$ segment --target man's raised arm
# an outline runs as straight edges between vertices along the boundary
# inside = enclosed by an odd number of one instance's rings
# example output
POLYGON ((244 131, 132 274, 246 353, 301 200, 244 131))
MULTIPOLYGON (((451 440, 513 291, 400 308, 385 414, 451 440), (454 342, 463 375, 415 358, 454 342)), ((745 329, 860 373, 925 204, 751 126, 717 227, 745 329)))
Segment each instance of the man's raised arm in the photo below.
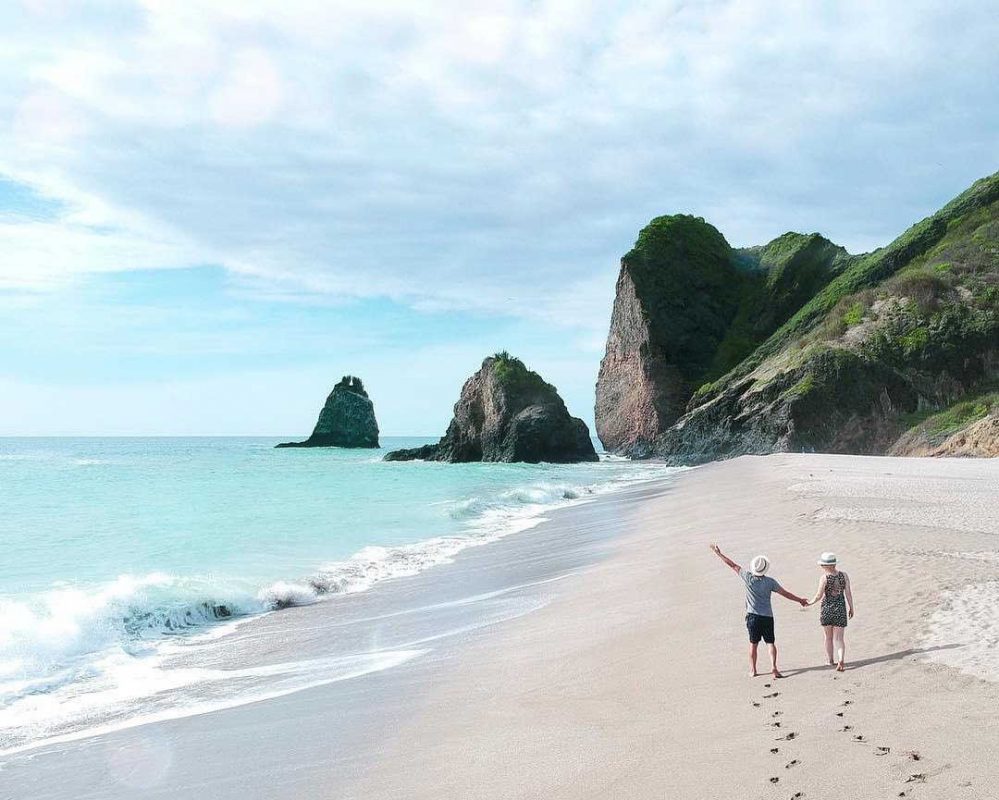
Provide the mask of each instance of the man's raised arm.
POLYGON ((741 566, 730 559, 722 553, 719 547, 715 544, 710 544, 709 549, 713 552, 730 568, 737 573, 741 573, 741 566))

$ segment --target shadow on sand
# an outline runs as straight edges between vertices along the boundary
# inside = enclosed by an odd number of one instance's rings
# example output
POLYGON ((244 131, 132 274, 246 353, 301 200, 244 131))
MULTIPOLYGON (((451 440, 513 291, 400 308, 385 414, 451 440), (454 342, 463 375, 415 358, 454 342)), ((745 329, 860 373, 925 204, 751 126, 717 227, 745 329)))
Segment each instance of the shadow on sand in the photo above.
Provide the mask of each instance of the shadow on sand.
MULTIPOLYGON (((910 656, 924 654, 932 652, 959 648, 965 646, 964 644, 955 643, 951 644, 920 648, 912 648, 883 655, 855 661, 847 661, 846 672, 880 663, 901 660, 910 656)), ((825 664, 788 670, 783 670, 785 679, 800 674, 815 671, 833 671, 835 667, 825 664)))

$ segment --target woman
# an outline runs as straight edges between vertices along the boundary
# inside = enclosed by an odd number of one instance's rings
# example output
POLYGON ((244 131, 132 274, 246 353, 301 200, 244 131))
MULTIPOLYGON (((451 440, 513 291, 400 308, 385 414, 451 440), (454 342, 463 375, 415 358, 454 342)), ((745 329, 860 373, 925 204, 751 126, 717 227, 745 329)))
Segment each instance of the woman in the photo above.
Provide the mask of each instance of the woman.
POLYGON ((820 622, 824 630, 826 651, 829 665, 837 664, 837 671, 841 672, 845 670, 845 647, 844 636, 848 621, 854 614, 854 606, 849 576, 837 568, 837 558, 834 553, 824 552, 817 561, 823 572, 816 594, 808 604, 813 605, 821 599, 820 622), (838 652, 838 659, 834 657, 838 652))

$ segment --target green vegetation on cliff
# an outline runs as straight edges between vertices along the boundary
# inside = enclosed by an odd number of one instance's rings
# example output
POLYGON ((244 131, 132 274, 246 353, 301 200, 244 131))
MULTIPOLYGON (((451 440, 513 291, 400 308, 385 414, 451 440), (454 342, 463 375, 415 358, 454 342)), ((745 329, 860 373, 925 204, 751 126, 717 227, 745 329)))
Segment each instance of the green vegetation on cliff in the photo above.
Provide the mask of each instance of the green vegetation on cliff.
MULTIPOLYGON (((945 263, 944 254, 965 253, 970 246, 977 244, 980 251, 974 261, 982 269, 994 274, 997 255, 995 246, 989 244, 989 238, 995 235, 996 202, 999 198, 999 173, 978 181, 936 213, 911 227, 888 246, 853 260, 842 273, 823 288, 734 370, 729 379, 735 380, 749 373, 766 359, 813 329, 846 298, 875 286, 906 267, 916 269, 937 254, 940 258, 939 265, 945 263)), ((848 311, 841 307, 841 315, 848 311)))
POLYGON ((556 391, 554 387, 547 383, 538 373, 527 368, 523 361, 511 355, 507 350, 495 353, 492 357, 492 367, 494 376, 504 387, 516 392, 547 390, 556 391))
POLYGON ((699 217, 676 215, 655 218, 641 231, 634 247, 621 261, 636 283, 636 291, 642 298, 656 344, 669 352, 670 361, 694 388, 723 375, 740 362, 853 259, 845 250, 817 234, 786 233, 764 246, 734 251, 719 231, 699 217))
POLYGON ((903 416, 903 422, 911 424, 910 432, 918 431, 926 435, 932 443, 939 444, 949 436, 992 413, 999 412, 999 392, 990 392, 959 401, 943 411, 922 410, 903 416))
MULTIPOLYGON (((848 264, 856 258, 818 234, 804 234, 789 232, 763 246, 738 250, 737 255, 739 262, 748 272, 744 281, 739 308, 704 377, 710 381, 722 376, 738 364, 848 264)), ((707 391, 709 387, 703 387, 699 392, 707 391)))
MULTIPOLYGON (((658 454, 677 457, 686 450, 698 457, 801 448, 840 452, 884 452, 921 418, 932 416, 920 438, 935 441, 986 414, 981 400, 968 400, 989 388, 999 369, 999 174, 979 181, 937 213, 910 228, 889 246, 861 258, 835 254, 829 265, 836 275, 739 363, 695 393, 676 432, 662 438, 658 454)), ((774 250, 783 251, 797 239, 783 236, 774 250)), ((767 278, 779 282, 783 277, 772 271, 767 278)))
MULTIPOLYGON (((669 309, 671 315, 649 315, 649 341, 662 344, 664 364, 681 364, 688 383, 686 413, 658 432, 653 442, 632 446, 630 452, 686 463, 745 453, 809 449, 831 452, 885 453, 919 422, 919 448, 980 419, 994 407, 999 368, 999 172, 977 182, 936 213, 909 228, 891 244, 866 255, 853 256, 817 234, 786 233, 764 246, 729 251, 726 266, 721 245, 708 249, 709 256, 689 268, 698 271, 706 260, 709 280, 701 282, 681 270, 682 282, 649 280, 637 288, 643 308, 669 309), (697 361, 676 359, 677 330, 696 338, 695 326, 707 313, 709 320, 697 361), (695 288, 722 281, 716 296, 704 302, 695 288)), ((716 230, 699 219, 674 217, 653 220, 647 251, 669 259, 684 247, 682 242, 657 242, 654 235, 661 228, 674 237, 694 235, 701 253, 707 241, 725 241, 716 230), (685 223, 668 226, 661 221, 679 219, 685 223)), ((675 391, 676 383, 665 368, 656 375, 653 391, 675 391)), ((669 275, 670 266, 647 257, 643 264, 669 275)), ((972 435, 979 450, 982 437, 980 425, 972 435)))
POLYGON ((707 371, 737 309, 747 277, 736 267, 732 249, 718 230, 700 218, 687 215, 655 217, 640 233, 633 249, 622 258, 622 267, 629 271, 639 296, 646 300, 644 308, 656 346, 669 352, 671 362, 687 381, 698 382, 707 371))

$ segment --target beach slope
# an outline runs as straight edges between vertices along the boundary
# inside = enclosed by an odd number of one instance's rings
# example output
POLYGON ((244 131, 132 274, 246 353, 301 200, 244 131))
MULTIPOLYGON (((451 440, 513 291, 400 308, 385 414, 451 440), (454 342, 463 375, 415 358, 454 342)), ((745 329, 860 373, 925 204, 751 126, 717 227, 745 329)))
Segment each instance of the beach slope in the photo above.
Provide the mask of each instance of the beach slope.
POLYGON ((615 555, 573 581, 547 607, 473 643, 449 677, 426 688, 419 712, 384 745, 362 779, 336 794, 360 798, 840 798, 988 798, 999 796, 999 728, 994 721, 999 702, 999 552, 999 461, 883 458, 785 454, 712 464, 683 474, 672 490, 641 505, 627 521, 628 532, 615 555), (773 561, 772 575, 793 592, 811 597, 820 576, 814 560, 822 550, 835 550, 853 582, 857 611, 847 633, 849 671, 839 676, 825 665, 817 611, 774 597, 784 680, 748 676, 742 585, 707 549, 713 540, 742 564, 761 551, 773 561))

